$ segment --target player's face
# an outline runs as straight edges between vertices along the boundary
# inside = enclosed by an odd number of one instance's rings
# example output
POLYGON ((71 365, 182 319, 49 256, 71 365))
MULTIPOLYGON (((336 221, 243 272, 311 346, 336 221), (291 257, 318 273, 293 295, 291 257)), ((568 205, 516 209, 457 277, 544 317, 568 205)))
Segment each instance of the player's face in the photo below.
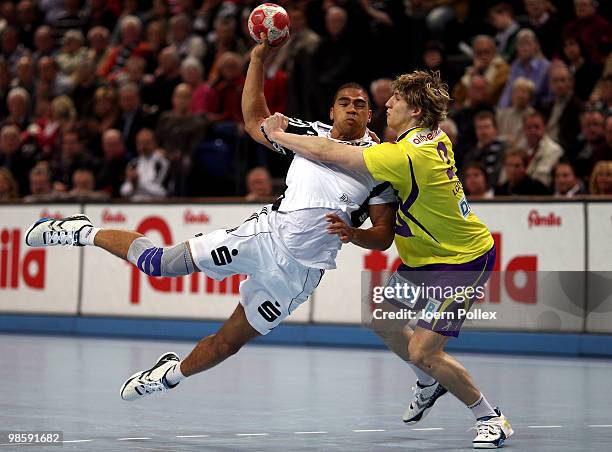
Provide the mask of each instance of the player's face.
POLYGON ((345 88, 339 92, 334 105, 330 111, 330 118, 333 122, 333 126, 344 139, 354 139, 361 138, 365 133, 367 126, 371 118, 371 113, 366 95, 362 90, 355 88, 345 88))
POLYGON ((411 112, 412 110, 409 106, 404 98, 396 90, 385 105, 387 108, 387 125, 400 133, 406 129, 412 118, 411 112))

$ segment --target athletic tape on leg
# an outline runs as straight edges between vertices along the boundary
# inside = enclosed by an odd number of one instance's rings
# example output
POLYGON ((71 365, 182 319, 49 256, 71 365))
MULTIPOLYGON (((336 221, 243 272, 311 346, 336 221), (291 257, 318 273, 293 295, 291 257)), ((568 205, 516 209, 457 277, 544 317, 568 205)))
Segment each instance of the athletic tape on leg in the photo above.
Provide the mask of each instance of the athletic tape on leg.
POLYGON ((188 275, 196 271, 188 249, 184 242, 167 248, 155 247, 152 241, 146 237, 140 237, 133 242, 130 246, 127 257, 129 261, 135 265, 144 273, 150 276, 164 276, 171 277, 188 275))

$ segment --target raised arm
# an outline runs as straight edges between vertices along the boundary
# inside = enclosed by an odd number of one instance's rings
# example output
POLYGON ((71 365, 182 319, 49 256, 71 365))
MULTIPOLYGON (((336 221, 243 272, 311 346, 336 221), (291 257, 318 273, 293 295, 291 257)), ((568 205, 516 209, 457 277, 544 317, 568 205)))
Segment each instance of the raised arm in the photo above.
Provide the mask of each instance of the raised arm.
POLYGON ((254 140, 272 149, 272 145, 266 140, 261 131, 260 127, 265 118, 271 115, 267 105, 264 93, 264 61, 270 50, 266 39, 262 39, 262 43, 254 47, 252 51, 245 82, 242 94, 241 105, 246 131, 254 140))
POLYGON ((363 155, 362 149, 349 145, 342 144, 323 137, 317 137, 298 135, 284 132, 288 126, 288 118, 278 112, 265 120, 263 124, 263 128, 269 140, 289 149, 302 156, 313 160, 330 163, 334 163, 350 169, 362 171, 367 171, 363 155))

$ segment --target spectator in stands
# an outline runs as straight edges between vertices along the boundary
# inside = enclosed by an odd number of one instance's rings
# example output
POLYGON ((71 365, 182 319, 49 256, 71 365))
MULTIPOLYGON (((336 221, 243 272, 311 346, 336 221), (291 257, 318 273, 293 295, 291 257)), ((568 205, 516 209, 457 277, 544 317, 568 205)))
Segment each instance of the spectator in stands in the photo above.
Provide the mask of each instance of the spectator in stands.
POLYGON ((576 36, 586 50, 588 59, 595 64, 601 65, 604 62, 606 47, 609 52, 609 47, 612 42, 612 27, 610 23, 597 13, 597 2, 593 0, 574 0, 574 7, 576 19, 565 25, 564 29, 564 33, 571 35, 576 36))
POLYGON ((466 70, 460 81, 456 84, 453 90, 453 98, 458 106, 465 106, 466 101, 468 101, 468 91, 474 76, 482 76, 488 81, 488 101, 493 104, 497 103, 506 83, 508 79, 510 68, 508 64, 497 52, 494 39, 486 35, 478 35, 473 39, 472 46, 474 56, 472 63, 466 70))
POLYGON ((525 115, 534 111, 530 104, 532 100, 535 87, 532 81, 523 77, 519 77, 514 81, 512 89, 512 102, 510 107, 497 109, 496 116, 500 138, 511 147, 521 144, 524 144, 525 140, 523 132, 523 119, 525 115))
POLYGON ((95 26, 88 31, 87 38, 89 46, 88 55, 88 59, 92 60, 96 67, 100 70, 99 66, 107 57, 109 50, 109 36, 110 34, 108 29, 102 26, 95 26))
POLYGON ((563 59, 567 64, 571 73, 573 74, 577 96, 584 102, 588 101, 598 79, 602 72, 602 66, 593 63, 587 59, 582 45, 574 35, 563 35, 562 40, 563 59))
MULTIPOLYGON (((442 79, 449 87, 453 87, 457 84, 460 75, 457 70, 454 64, 450 64, 447 60, 443 44, 438 41, 428 41, 423 48, 421 67, 425 70, 434 72, 439 71, 442 79)), ((495 47, 494 40, 492 45, 495 47)))
POLYGON ((85 26, 85 18, 80 15, 80 0, 64 0, 62 10, 52 18, 46 20, 51 26, 54 38, 56 42, 60 42, 67 31, 72 30, 82 30, 85 26))
POLYGON ((112 80, 122 71, 128 58, 133 55, 140 56, 146 58, 150 57, 150 49, 148 43, 142 40, 142 26, 139 17, 128 15, 123 17, 120 23, 121 42, 118 45, 111 48, 107 56, 100 64, 100 75, 112 80))
POLYGON ((87 27, 90 31, 97 27, 109 30, 113 28, 117 19, 116 15, 111 10, 113 6, 112 3, 105 0, 90 0, 86 3, 83 15, 86 21, 87 27))
POLYGON ((36 87, 34 71, 34 63, 32 58, 29 54, 20 58, 17 62, 15 70, 15 77, 11 83, 11 88, 18 87, 24 87, 32 99, 36 94, 36 87))
POLYGON ((311 92, 317 103, 314 111, 316 119, 323 119, 327 117, 330 103, 337 88, 347 80, 352 78, 351 67, 354 50, 346 32, 349 18, 345 9, 333 5, 325 12, 325 26, 327 34, 320 42, 312 58, 312 72, 314 80, 311 86, 311 92))
POLYGON ((207 50, 203 62, 206 74, 208 74, 207 81, 211 84, 215 83, 220 77, 220 69, 221 57, 227 52, 233 52, 241 57, 247 52, 248 48, 243 39, 239 37, 237 29, 237 21, 232 15, 219 15, 214 21, 214 40, 209 40, 207 44, 207 50))
POLYGON ((28 174, 34 163, 32 159, 21 150, 20 129, 16 126, 11 124, 3 126, 0 130, 0 166, 7 168, 11 172, 18 184, 19 188, 19 193, 24 194, 28 193, 29 187, 28 174))
POLYGON ((59 199, 59 194, 53 190, 51 174, 49 167, 48 162, 39 162, 30 170, 29 177, 29 195, 24 197, 23 202, 44 202, 55 201, 59 199))
POLYGON ((236 124, 242 123, 242 114, 240 105, 242 89, 244 84, 243 67, 243 60, 238 54, 231 52, 226 52, 219 61, 219 78, 211 87, 208 117, 212 122, 225 122, 230 121, 236 124))
POLYGON ((606 155, 606 148, 604 136, 604 125, 605 119, 603 115, 599 110, 592 108, 587 108, 580 114, 580 133, 574 149, 569 155, 576 169, 578 176, 582 178, 587 178, 596 162, 600 160, 609 159, 606 155))
POLYGON ((42 57, 49 57, 53 56, 55 49, 55 43, 52 32, 51 28, 47 25, 42 25, 36 29, 34 36, 34 40, 35 50, 33 54, 33 58, 36 65, 38 62, 42 57))
POLYGON ((541 53, 538 41, 533 31, 529 29, 522 29, 517 36, 517 57, 511 65, 510 74, 507 84, 506 84, 498 104, 500 108, 508 107, 510 104, 512 85, 518 77, 524 77, 529 79, 535 84, 534 99, 536 103, 545 99, 548 95, 548 71, 550 63, 541 53))
POLYGON ((103 132, 102 139, 103 159, 100 172, 97 175, 97 185, 98 189, 103 190, 113 197, 119 196, 120 192, 120 188, 124 180, 126 166, 125 155, 125 147, 121 137, 121 133, 116 129, 110 129, 103 132))
POLYGON ((612 73, 603 77, 598 83, 593 96, 595 100, 594 107, 600 111, 605 115, 608 116, 612 115, 612 73))
POLYGON ((181 83, 180 60, 177 52, 171 47, 166 47, 160 53, 158 59, 159 64, 153 83, 144 90, 143 97, 148 105, 157 106, 159 113, 172 109, 172 97, 175 87, 181 83))
POLYGON ((384 78, 373 81, 370 86, 370 90, 374 106, 373 110, 374 110, 371 121, 367 127, 378 135, 377 136, 382 137, 387 126, 387 109, 385 105, 393 93, 392 86, 392 79, 384 78))
POLYGON ((552 140, 546 132, 545 121, 543 115, 539 112, 535 111, 526 115, 523 120, 524 132, 526 139, 526 150, 528 158, 527 174, 533 179, 540 182, 550 188, 553 169, 563 154, 563 150, 559 144, 552 140))
POLYGON ((478 162, 471 162, 464 166, 462 173, 463 185, 465 193, 470 200, 477 199, 492 199, 494 196, 494 191, 488 183, 488 176, 484 165, 478 162))
POLYGON ((589 194, 594 195, 612 195, 612 161, 608 160, 601 160, 595 164, 593 171, 590 178, 589 187, 589 194))
POLYGON ((574 148, 576 140, 580 130, 579 123, 579 117, 582 106, 582 101, 573 93, 574 81, 571 73, 568 68, 564 63, 558 61, 551 64, 549 72, 549 83, 553 97, 551 100, 542 102, 538 109, 542 112, 547 119, 546 129, 549 136, 555 141, 561 145, 564 150, 570 150, 574 148))
POLYGON ((542 48, 542 52, 546 58, 550 60, 558 54, 560 49, 559 42, 559 36, 561 35, 562 25, 560 20, 554 12, 554 8, 549 0, 524 0, 524 5, 528 15, 528 21, 526 26, 534 31, 542 48))
POLYGON ((46 160, 53 160, 57 159, 57 152, 59 149, 59 140, 64 130, 68 130, 74 127, 76 122, 77 116, 76 109, 70 97, 66 96, 58 96, 52 100, 50 107, 50 115, 47 117, 41 117, 37 119, 36 123, 28 129, 28 135, 34 139, 38 147, 42 153, 41 157, 46 160))
MULTIPOLYGON (((149 23, 146 28, 145 33, 145 37, 150 49, 151 55, 158 55, 161 50, 166 46, 167 38, 167 25, 165 21, 157 20, 149 23)), ((154 70, 156 62, 152 58, 152 64, 149 63, 148 70, 154 70)))
POLYGON ((554 172, 554 179, 553 183, 554 191, 554 196, 559 197, 572 197, 578 195, 585 194, 586 192, 583 182, 576 176, 574 169, 570 162, 567 160, 561 160, 555 165, 554 172))
POLYGON ((139 87, 133 83, 127 83, 119 89, 119 100, 120 114, 119 119, 116 123, 116 128, 120 130, 123 141, 127 149, 128 155, 131 157, 136 155, 135 142, 137 132, 145 127, 149 128, 153 127, 155 123, 155 119, 152 114, 145 110, 141 101, 139 87))
POLYGON ((84 45, 84 37, 81 31, 77 30, 68 30, 62 38, 62 47, 55 58, 57 62, 60 70, 64 75, 71 76, 85 59, 87 56, 88 51, 84 45))
POLYGON ((150 129, 144 128, 138 132, 136 139, 136 144, 138 156, 127 165, 125 181, 122 185, 120 190, 121 196, 130 198, 133 200, 144 200, 148 199, 161 198, 166 196, 166 189, 164 185, 169 169, 169 162, 163 155, 163 153, 157 146, 154 132, 150 129))
POLYGON ((19 42, 19 34, 16 28, 12 26, 6 26, 0 32, 0 43, 1 57, 8 62, 10 68, 14 68, 17 62, 21 57, 29 54, 29 51, 23 44, 19 42))
POLYGON ((497 45, 497 51, 506 61, 510 61, 514 60, 516 53, 516 46, 517 37, 520 27, 514 17, 512 6, 510 4, 502 2, 494 5, 489 10, 489 18, 492 24, 497 31, 495 38, 497 45))
POLYGON ((92 201, 106 201, 111 197, 105 192, 95 190, 95 178, 93 170, 87 166, 82 168, 78 168, 73 172, 71 181, 72 189, 62 199, 65 201, 85 202, 92 201))
POLYGON ((255 202, 268 202, 273 196, 273 186, 270 174, 266 168, 262 167, 257 167, 248 172, 247 179, 247 186, 248 192, 245 198, 246 201, 255 202))
POLYGON ((527 174, 528 158, 526 151, 519 148, 506 151, 504 159, 504 170, 507 181, 503 184, 495 188, 495 196, 526 195, 545 195, 550 192, 543 184, 533 179, 527 174))
POLYGON ((172 100, 173 109, 162 114, 158 122, 156 133, 158 143, 166 152, 170 162, 169 179, 169 188, 173 194, 184 196, 188 194, 190 181, 192 176, 194 161, 194 154, 198 146, 205 138, 208 125, 203 118, 190 113, 192 94, 190 86, 182 82, 175 89, 172 100))
POLYGON ((102 155, 101 144, 101 138, 103 133, 114 126, 119 119, 119 112, 117 94, 113 88, 106 86, 102 86, 95 91, 93 108, 94 116, 90 118, 85 118, 84 123, 88 136, 88 147, 97 155, 102 155))
POLYGON ((6 61, 0 58, 0 118, 4 118, 8 115, 7 102, 8 93, 11 88, 11 77, 8 65, 6 61))
POLYGON ((162 114, 158 123, 156 136, 159 144, 169 154, 190 155, 201 141, 205 134, 206 128, 206 123, 200 118, 191 114, 190 110, 192 94, 191 87, 185 83, 181 83, 174 90, 172 101, 173 106, 172 110, 162 114))
POLYGON ((607 116, 605 122, 605 126, 604 135, 607 148, 606 150, 605 157, 606 160, 612 160, 612 116, 607 116))
POLYGON ((205 55, 206 47, 204 40, 199 36, 192 33, 192 26, 190 18, 184 14, 179 14, 170 18, 169 27, 168 43, 172 46, 179 56, 180 61, 190 56, 199 60, 205 55))
POLYGON ((37 98, 44 97, 48 99, 63 95, 70 95, 73 89, 72 82, 70 78, 60 73, 56 59, 52 57, 41 57, 38 62, 38 72, 39 78, 37 84, 37 98))
POLYGON ((7 97, 7 101, 8 117, 3 121, 2 125, 12 124, 18 127, 21 131, 26 130, 29 125, 31 120, 30 115, 30 96, 26 90, 21 87, 17 87, 10 90, 7 97))
POLYGON ((40 20, 37 8, 37 6, 33 0, 21 0, 17 5, 17 14, 19 34, 19 40, 27 49, 34 50, 34 35, 35 31, 40 24, 40 20))
POLYGON ((62 132, 61 139, 61 151, 60 156, 54 170, 54 178, 55 182, 54 186, 57 191, 66 192, 69 188, 73 179, 73 174, 77 169, 88 168, 94 171, 98 170, 99 165, 99 161, 88 152, 84 152, 82 140, 77 129, 67 129, 62 132))
POLYGON ((121 86, 127 83, 132 83, 139 87, 139 90, 146 90, 149 84, 153 82, 153 78, 150 74, 146 74, 147 63, 145 59, 139 56, 134 55, 129 57, 125 64, 124 71, 119 74, 115 80, 118 86, 121 86))
POLYGON ((9 169, 4 167, 0 167, 0 202, 7 202, 16 201, 19 197, 18 185, 12 174, 9 169))
POLYGON ((200 114, 208 110, 208 105, 211 88, 204 80, 203 67, 197 59, 189 57, 181 63, 181 78, 191 89, 191 102, 189 110, 191 114, 200 114))
POLYGON ((450 115, 457 125, 459 133, 459 141, 455 150, 455 155, 457 166, 461 168, 463 156, 467 151, 475 146, 477 141, 474 126, 474 116, 481 111, 493 111, 493 106, 489 103, 488 88, 488 84, 485 78, 481 76, 473 76, 468 93, 468 101, 464 107, 454 112, 450 115))
POLYGON ((102 85, 103 79, 97 77, 95 63, 91 60, 86 58, 79 65, 74 74, 74 87, 72 95, 79 118, 88 118, 94 116, 94 99, 96 90, 102 85))
POLYGON ((474 118, 474 126, 477 139, 476 145, 465 154, 464 160, 464 164, 467 164, 476 162, 482 164, 486 170, 489 186, 493 186, 497 185, 502 167, 504 153, 506 149, 506 145, 499 137, 494 114, 489 111, 483 111, 476 114, 474 118))

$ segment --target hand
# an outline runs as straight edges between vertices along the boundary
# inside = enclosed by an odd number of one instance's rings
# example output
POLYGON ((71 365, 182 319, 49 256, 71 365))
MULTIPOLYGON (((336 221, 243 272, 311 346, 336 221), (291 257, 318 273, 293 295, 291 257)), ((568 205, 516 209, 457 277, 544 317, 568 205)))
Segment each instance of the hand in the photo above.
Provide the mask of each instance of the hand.
POLYGON ((355 233, 355 229, 344 222, 338 215, 334 214, 326 214, 326 221, 329 223, 328 228, 328 233, 338 235, 340 239, 343 243, 348 243, 352 241, 355 233))
POLYGON ((266 33, 262 32, 260 35, 261 43, 255 45, 251 51, 251 59, 253 60, 258 59, 256 60, 264 61, 269 54, 271 53, 272 49, 269 45, 266 33))
POLYGON ((280 113, 276 113, 264 120, 263 124, 266 135, 272 140, 274 133, 283 132, 287 129, 288 125, 288 118, 280 113))
POLYGON ((371 139, 377 143, 380 144, 381 140, 380 139, 375 132, 369 129, 367 129, 367 131, 371 139))
POLYGON ((138 175, 137 170, 135 166, 129 165, 126 169, 126 179, 134 184, 137 183, 138 179, 138 175))

